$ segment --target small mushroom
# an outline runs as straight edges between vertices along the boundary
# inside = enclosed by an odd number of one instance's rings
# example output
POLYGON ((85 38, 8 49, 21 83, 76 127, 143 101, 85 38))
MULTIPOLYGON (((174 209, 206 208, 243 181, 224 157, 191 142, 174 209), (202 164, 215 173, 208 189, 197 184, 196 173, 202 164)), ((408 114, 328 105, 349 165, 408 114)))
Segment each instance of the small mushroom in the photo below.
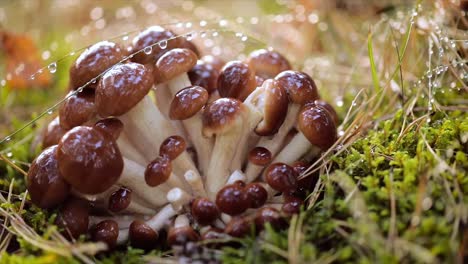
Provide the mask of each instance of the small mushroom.
POLYGON ((59 111, 60 124, 66 131, 76 126, 79 126, 92 119, 96 116, 96 109, 94 103, 94 89, 84 89, 84 91, 73 94, 66 99, 60 106, 59 111))
MULTIPOLYGON (((84 85, 100 75, 116 64, 123 60, 126 54, 125 50, 119 45, 115 43, 107 41, 101 41, 89 47, 75 60, 70 69, 70 84, 73 89, 77 89, 84 86, 84 85)), ((86 86, 89 88, 95 88, 97 82, 86 86)))
POLYGON ((88 203, 82 200, 74 198, 71 198, 66 201, 64 205, 60 209, 56 220, 56 224, 65 230, 63 232, 66 237, 77 239, 81 235, 85 234, 88 230, 89 220, 89 207, 88 203))
POLYGON ((227 185, 220 190, 219 191, 216 196, 216 205, 220 211, 229 215, 238 215, 242 213, 249 208, 249 202, 246 197, 244 193, 244 188, 236 184, 231 184, 227 185))
POLYGON ((274 189, 280 192, 288 192, 297 189, 297 176, 298 176, 292 167, 286 164, 282 163, 273 163, 266 169, 265 174, 265 179, 268 184, 274 189))
POLYGON ((256 50, 249 54, 247 62, 255 71, 257 75, 266 79, 268 78, 272 78, 278 74, 284 71, 291 70, 291 66, 286 58, 279 53, 275 51, 271 51, 264 49, 256 50))
POLYGON ((57 144, 44 150, 32 163, 27 175, 27 188, 31 197, 31 201, 36 205, 42 208, 52 208, 62 203, 68 196, 70 192, 70 186, 63 178, 58 168, 57 153, 57 144))
POLYGON ((184 215, 179 215, 174 222, 174 227, 170 228, 168 233, 167 242, 169 246, 177 245, 181 245, 186 243, 190 241, 200 241, 200 236, 190 225, 188 218, 184 215))
POLYGON ((138 248, 147 249, 151 249, 155 247, 159 236, 158 232, 153 229, 149 226, 143 221, 139 220, 136 220, 131 223, 129 230, 129 238, 131 245, 138 248))
POLYGON ((207 225, 213 222, 219 217, 220 213, 215 203, 206 198, 196 198, 192 203, 191 209, 191 213, 194 218, 199 224, 203 225, 207 225))
POLYGON ((118 223, 112 220, 105 220, 95 225, 91 232, 91 236, 93 241, 102 242, 106 243, 109 249, 113 248, 117 245, 117 241, 119 233, 119 228, 118 223))
POLYGON ((119 212, 124 210, 129 207, 130 204, 132 200, 132 192, 130 189, 122 187, 117 190, 110 195, 108 205, 108 209, 112 212, 119 212))
POLYGON ((280 229, 286 226, 286 222, 285 220, 281 215, 279 211, 271 207, 263 207, 256 212, 255 218, 255 222, 256 230, 260 231, 264 229, 265 226, 268 222, 273 228, 277 229, 280 229))
POLYGON ((248 183, 244 188, 244 192, 250 208, 258 208, 264 205, 267 200, 268 196, 268 193, 266 189, 259 183, 248 183))
POLYGON ((209 63, 205 62, 201 60, 198 60, 196 65, 188 72, 188 75, 192 84, 198 86, 202 87, 207 90, 209 94, 213 93, 217 88, 217 83, 219 72, 215 67, 215 66, 209 63))
POLYGON ((174 160, 182 153, 186 150, 187 143, 186 142, 183 138, 177 135, 175 135, 167 138, 162 142, 159 151, 160 155, 168 157, 170 160, 174 160))
POLYGON ((58 116, 52 120, 47 126, 44 132, 44 135, 42 141, 42 149, 44 149, 53 145, 57 145, 62 137, 68 130, 62 128, 60 124, 59 118, 58 116))
POLYGON ((255 72, 253 68, 246 64, 239 61, 233 61, 226 63, 220 72, 218 79, 218 84, 217 86, 219 94, 222 97, 234 98, 243 101, 255 90, 256 86, 255 72))
POLYGON ((233 217, 228 223, 223 231, 227 234, 233 237, 241 238, 251 234, 254 226, 252 221, 249 218, 245 217, 233 217))
POLYGON ((159 26, 152 26, 142 31, 132 40, 132 44, 130 48, 130 52, 133 53, 138 52, 133 56, 132 61, 137 62, 143 64, 148 64, 156 62, 158 58, 168 51, 174 48, 178 47, 182 44, 183 40, 182 38, 175 38, 176 35, 171 31, 163 28, 159 26), (157 44, 159 43, 164 43, 161 45, 157 44), (166 47, 163 45, 166 44, 166 47))
POLYGON ((249 162, 250 162, 255 165, 263 167, 267 165, 271 162, 272 158, 272 156, 271 152, 267 149, 263 147, 255 147, 249 151, 248 158, 249 162))

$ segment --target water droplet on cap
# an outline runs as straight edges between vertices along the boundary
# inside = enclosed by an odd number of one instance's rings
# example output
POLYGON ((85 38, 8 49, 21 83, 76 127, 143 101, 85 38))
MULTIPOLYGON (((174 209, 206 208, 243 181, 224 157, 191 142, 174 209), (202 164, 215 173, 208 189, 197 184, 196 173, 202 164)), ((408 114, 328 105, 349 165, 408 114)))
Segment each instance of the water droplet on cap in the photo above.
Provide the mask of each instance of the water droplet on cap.
POLYGON ((163 40, 158 43, 158 44, 161 49, 166 49, 167 47, 167 43, 168 45, 167 40, 163 40))
POLYGON ((55 73, 57 70, 57 64, 54 62, 48 65, 48 69, 50 73, 55 73))
POLYGON ((151 54, 152 50, 152 47, 150 46, 144 48, 144 53, 148 55, 151 54))

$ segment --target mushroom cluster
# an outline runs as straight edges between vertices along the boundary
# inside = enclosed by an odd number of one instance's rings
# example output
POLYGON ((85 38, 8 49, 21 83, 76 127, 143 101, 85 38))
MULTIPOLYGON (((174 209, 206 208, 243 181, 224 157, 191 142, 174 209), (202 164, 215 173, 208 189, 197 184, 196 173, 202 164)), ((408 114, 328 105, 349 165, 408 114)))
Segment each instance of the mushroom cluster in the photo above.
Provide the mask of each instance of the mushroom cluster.
POLYGON ((70 70, 70 93, 60 107, 58 117, 49 124, 44 136, 42 153, 33 161, 27 176, 27 184, 31 200, 37 206, 47 209, 59 208, 57 223, 68 238, 76 238, 83 234, 96 241, 103 241, 111 248, 127 243, 140 248, 153 248, 165 240, 170 247, 188 242, 227 236, 240 237, 262 230, 267 223, 276 228, 285 227, 288 217, 299 212, 307 194, 313 188, 314 178, 299 178, 313 159, 333 145, 336 139, 337 115, 331 106, 320 99, 316 85, 311 77, 305 73, 292 70, 290 62, 277 52, 263 49, 252 52, 245 61, 232 61, 225 63, 221 58, 208 55, 202 57, 194 44, 159 26, 153 26, 137 34, 129 48, 107 41, 92 45, 77 58, 70 70), (170 39, 166 48, 155 44, 170 39))

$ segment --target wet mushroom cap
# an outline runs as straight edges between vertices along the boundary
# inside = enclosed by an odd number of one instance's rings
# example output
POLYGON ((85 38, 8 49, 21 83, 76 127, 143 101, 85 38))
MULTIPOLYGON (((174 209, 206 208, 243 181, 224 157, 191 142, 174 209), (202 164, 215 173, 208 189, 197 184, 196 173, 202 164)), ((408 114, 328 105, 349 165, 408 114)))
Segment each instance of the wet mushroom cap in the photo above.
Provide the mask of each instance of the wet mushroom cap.
POLYGON ((203 225, 207 225, 211 223, 216 219, 218 218, 220 214, 218 208, 217 208, 215 203, 206 198, 197 198, 192 202, 191 211, 192 215, 199 224, 203 225))
POLYGON ((283 213, 284 213, 288 216, 291 216, 295 214, 299 214, 300 212, 301 207, 303 203, 303 201, 299 198, 291 196, 287 198, 281 209, 283 213))
POLYGON ((182 245, 190 241, 199 241, 200 239, 200 235, 190 226, 186 226, 182 227, 174 228, 169 229, 168 235, 167 238, 167 242, 169 246, 176 245, 182 245))
POLYGON ((72 128, 83 124, 93 118, 96 114, 96 110, 94 102, 94 89, 85 89, 81 92, 74 93, 70 92, 67 96, 69 97, 60 105, 59 112, 60 124, 64 129, 68 130, 72 128))
POLYGON ((258 146, 250 150, 248 156, 249 161, 254 164, 260 166, 265 166, 269 164, 271 162, 272 158, 272 153, 267 149, 263 147, 258 146))
POLYGON ((157 82, 159 83, 168 81, 176 77, 181 74, 186 73, 196 65, 197 61, 197 56, 192 50, 186 49, 175 48, 167 52, 159 58, 156 63, 156 67, 155 72, 157 82))
POLYGON ((209 104, 205 107, 202 118, 203 126, 203 134, 209 137, 216 133, 223 133, 229 131, 232 126, 239 120, 240 120, 241 112, 245 110, 245 106, 239 101, 235 99, 231 98, 220 98, 209 104))
POLYGON ((273 228, 278 229, 283 227, 287 224, 285 220, 281 215, 279 211, 273 208, 269 207, 265 207, 260 209, 256 212, 255 219, 255 225, 257 229, 258 230, 262 230, 268 222, 273 228))
POLYGON ((176 135, 172 135, 174 136, 170 136, 163 141, 160 146, 159 152, 160 156, 167 156, 170 160, 174 160, 175 159, 182 153, 186 150, 187 144, 184 138, 180 136, 176 135))
POLYGON ((115 118, 105 118, 95 123, 94 128, 95 128, 112 136, 113 139, 116 140, 119 138, 120 134, 123 130, 124 126, 122 122, 119 119, 115 118))
POLYGON ((305 73, 289 70, 279 73, 275 78, 279 85, 283 87, 287 92, 289 96, 290 101, 296 104, 302 105, 311 102, 319 98, 318 91, 315 83, 311 77, 305 73))
POLYGON ((182 48, 191 50, 195 55, 196 53, 197 58, 201 57, 200 56, 200 54, 199 50, 195 44, 191 41, 182 39, 181 43, 178 48, 182 48))
POLYGON ((206 89, 210 94, 217 89, 217 82, 219 74, 218 70, 217 70, 210 64, 200 60, 198 60, 196 64, 188 73, 189 78, 192 84, 195 85, 200 86, 206 89))
POLYGON ((255 72, 253 68, 246 64, 239 61, 231 61, 224 65, 224 66, 220 72, 217 86, 219 94, 222 97, 235 98, 241 101, 245 100, 248 96, 256 87, 256 83, 255 72))
POLYGON ((297 127, 309 141, 313 145, 317 146, 323 150, 326 150, 332 146, 336 140, 336 127, 333 118, 328 111, 324 108, 320 106, 313 104, 307 104, 300 112, 297 118, 297 127))
POLYGON ((258 208, 264 205, 268 197, 268 193, 264 187, 261 184, 257 183, 248 183, 244 188, 245 195, 247 200, 248 200, 249 206, 251 208, 258 208))
POLYGON ((171 31, 163 28, 159 26, 152 26, 140 32, 132 41, 132 44, 130 48, 131 53, 137 52, 133 57, 131 61, 137 62, 143 64, 151 63, 155 63, 158 58, 166 52, 176 47, 180 46, 182 39, 180 38, 174 38, 176 35, 171 31), (145 51, 145 47, 151 51, 149 52, 145 51), (138 51, 142 50, 142 52, 138 52, 138 51), (164 44, 166 46, 164 49, 164 44))
POLYGON ((108 203, 108 209, 112 212, 119 212, 126 209, 130 204, 131 202, 132 196, 132 192, 131 190, 124 187, 121 187, 110 195, 108 203))
MULTIPOLYGON (((125 58, 126 52, 121 46, 115 43, 107 41, 101 41, 89 47, 82 53, 80 55, 73 64, 70 69, 70 82, 73 89, 77 89, 83 86, 94 78, 95 78, 125 58)), ((96 86, 95 84, 91 84, 86 87, 93 88, 96 86)))
POLYGON ((77 238, 88 231, 89 219, 89 206, 87 202, 83 200, 72 198, 66 201, 59 211, 56 222, 58 226, 64 229, 63 234, 68 237, 77 238))
POLYGON ((57 151, 58 166, 61 174, 70 185, 78 191, 87 194, 95 194, 103 192, 117 182, 123 169, 123 159, 117 144, 111 135, 90 127, 78 126, 67 132, 62 138, 59 143, 57 151))
POLYGON ((230 184, 232 185, 227 185, 220 190, 218 192, 216 196, 216 205, 221 212, 231 215, 237 215, 242 213, 249 207, 249 203, 245 196, 243 187, 242 187, 237 184, 230 184))
POLYGON ((269 166, 266 170, 265 174, 266 182, 274 189, 280 192, 288 192, 297 189, 297 175, 293 168, 287 164, 281 163, 274 163, 269 166))
POLYGON ((253 223, 246 217, 235 217, 231 219, 231 220, 226 226, 224 230, 225 233, 233 237, 237 237, 239 238, 244 237, 251 233, 253 227, 253 223))
POLYGON ((333 107, 328 103, 322 100, 315 100, 314 103, 315 104, 322 107, 329 112, 329 113, 332 117, 335 123, 335 126, 338 126, 339 122, 339 118, 337 113, 333 107))
POLYGON ((96 89, 96 93, 95 102, 98 114, 103 117, 112 116, 119 116, 127 112, 141 101, 146 96, 153 85, 154 82, 152 72, 150 69, 141 64, 129 62, 131 63, 121 64, 115 66, 103 75, 96 89))
POLYGON ((209 97, 207 90, 199 86, 191 86, 183 89, 176 93, 172 101, 170 106, 169 115, 170 119, 175 120, 184 120, 194 116, 197 112, 198 113, 207 102, 209 97))
POLYGON ((291 69, 291 65, 287 59, 279 53, 275 51, 271 51, 264 49, 260 49, 255 51, 254 51, 248 56, 247 63, 252 66, 256 73, 258 75, 265 78, 272 78, 281 72, 291 69))
POLYGON ((144 222, 139 220, 134 220, 131 224, 129 228, 129 239, 132 246, 139 248, 146 249, 150 249, 155 246, 159 236, 160 235, 144 222))
POLYGON ((269 79, 264 82, 262 87, 264 88, 263 111, 264 116, 262 121, 258 125, 255 130, 256 134, 263 136, 267 136, 275 134, 279 129, 283 123, 286 117, 288 108, 289 101, 287 93, 284 87, 280 85, 275 80, 269 79))
POLYGON ((149 186, 154 187, 159 185, 167 181, 171 175, 172 171, 172 167, 171 160, 166 156, 158 156, 158 157, 148 164, 146 169, 145 172, 145 181, 149 186))
POLYGON ((44 150, 32 163, 27 175, 27 188, 33 203, 39 207, 44 208, 52 208, 62 203, 68 196, 70 192, 70 186, 61 175, 58 168, 57 154, 57 144, 44 150))
POLYGON ((91 236, 93 241, 97 241, 103 242, 107 244, 109 248, 113 248, 116 246, 117 240, 119 233, 119 228, 118 223, 112 220, 106 220, 99 222, 97 225, 92 228, 91 232, 91 236))
POLYGON ((62 137, 67 131, 68 130, 63 129, 60 124, 59 118, 58 116, 52 120, 47 126, 47 127, 44 132, 44 136, 42 142, 42 148, 44 149, 53 145, 59 144, 58 143, 62 137))

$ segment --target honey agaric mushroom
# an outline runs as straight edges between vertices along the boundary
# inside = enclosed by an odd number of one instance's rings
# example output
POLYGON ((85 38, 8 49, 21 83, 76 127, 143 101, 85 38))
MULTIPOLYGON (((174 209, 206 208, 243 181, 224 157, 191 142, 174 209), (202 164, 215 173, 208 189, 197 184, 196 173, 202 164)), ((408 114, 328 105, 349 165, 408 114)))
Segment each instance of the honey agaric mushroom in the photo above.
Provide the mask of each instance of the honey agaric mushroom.
POLYGON ((169 246, 176 245, 184 244, 189 241, 196 241, 200 240, 200 236, 190 225, 189 219, 184 215, 180 215, 176 217, 174 223, 174 227, 170 228, 168 233, 167 242, 169 246))
POLYGON ((72 129, 65 134, 60 141, 57 150, 58 167, 61 174, 68 183, 80 192, 87 194, 95 194, 103 192, 116 183, 123 169, 123 160, 116 143, 110 135, 89 127, 79 126, 72 129))
POLYGON ((232 61, 227 63, 226 63, 220 72, 218 79, 218 92, 221 97, 235 98, 241 101, 243 101, 248 97, 250 93, 255 90, 256 86, 255 73, 254 69, 248 65, 239 61, 232 61))
POLYGON ((241 217, 234 217, 229 221, 224 230, 225 233, 233 237, 235 237, 239 238, 244 237, 252 233, 253 227, 253 223, 249 218, 240 216, 241 217))
POLYGON ((129 238, 131 245, 138 248, 149 249, 153 248, 156 244, 157 240, 159 236, 158 232, 153 229, 147 225, 144 221, 136 220, 131 223, 129 230, 129 238))
POLYGON ((62 128, 60 124, 59 118, 58 116, 52 120, 47 126, 44 132, 43 138, 42 141, 42 149, 44 149, 53 145, 57 145, 61 138, 68 130, 62 128))
MULTIPOLYGON (((158 155, 160 144, 168 137, 176 134, 172 125, 161 113, 148 95, 147 95, 153 84, 153 77, 151 71, 141 64, 133 63, 119 64, 106 73, 102 78, 96 90, 96 104, 98 112, 102 116, 119 116, 119 118, 124 124, 124 130, 126 134, 130 136, 132 141, 136 146, 147 158, 152 159, 158 155)), ((193 162, 185 151, 177 159, 173 161, 176 175, 181 175, 188 169, 198 172, 193 162)), ((180 177, 181 182, 185 181, 180 177)))
POLYGON ((181 45, 183 40, 182 38, 174 38, 177 36, 171 31, 163 28, 159 26, 151 26, 141 32, 133 38, 131 47, 130 48, 130 53, 137 53, 133 56, 132 61, 143 64, 150 64, 156 62, 158 58, 168 51, 181 45), (164 43, 164 44, 159 45, 158 43, 164 43))
MULTIPOLYGON (((101 41, 89 47, 75 60, 70 69, 70 85, 75 89, 82 87, 95 78, 99 79, 98 76, 106 71, 122 60, 123 60, 126 54, 125 50, 119 45, 115 43, 107 41, 101 41)), ((95 88, 97 83, 91 83, 86 87, 91 88, 95 88)))
POLYGON ((247 63, 253 68, 256 74, 262 78, 266 79, 275 77, 278 74, 284 71, 291 70, 291 66, 286 58, 279 53, 275 51, 271 51, 264 49, 260 49, 254 51, 250 53, 247 59, 247 63))
MULTIPOLYGON (((277 84, 285 89, 289 98, 289 104, 287 113, 283 123, 276 134, 272 138, 262 137, 257 145, 268 149, 275 157, 283 144, 286 137, 295 124, 296 124, 297 116, 302 105, 318 99, 318 92, 314 81, 305 73, 290 70, 282 72, 275 77, 277 84)), ((256 167, 250 163, 247 164, 246 175, 248 179, 255 179, 261 171, 261 168, 256 167)))
POLYGON ((284 227, 286 223, 284 218, 281 215, 279 211, 274 208, 270 207, 263 207, 256 212, 255 218, 255 222, 256 230, 259 231, 263 230, 267 222, 268 223, 272 226, 272 227, 276 229, 280 229, 284 227))
POLYGON ((186 150, 187 143, 186 142, 183 138, 177 135, 175 135, 167 138, 162 142, 160 146, 159 153, 162 156, 167 156, 170 160, 174 160, 181 154, 186 150))
POLYGON ((62 203, 68 196, 70 192, 70 186, 63 178, 58 168, 57 153, 57 144, 44 150, 32 163, 27 175, 27 188, 33 203, 39 207, 44 208, 52 208, 62 203))
POLYGON ((286 164, 282 163, 273 163, 266 169, 265 174, 265 179, 268 184, 274 189, 280 192, 286 192, 295 190, 297 187, 297 178, 298 176, 292 167, 286 164))
POLYGON ((181 120, 186 129, 191 141, 194 145, 200 167, 200 171, 207 173, 213 147, 213 139, 209 138, 205 138, 202 134, 202 130, 203 126, 202 121, 202 115, 200 111, 207 102, 208 98, 208 93, 204 88, 197 86, 189 86, 176 93, 171 103, 169 115, 172 120, 181 120))
POLYGON ((119 228, 118 223, 112 220, 105 220, 95 225, 91 231, 91 236, 93 241, 103 242, 107 244, 108 248, 110 249, 114 248, 117 244, 117 241, 119 233, 119 228))
POLYGON ((89 205, 85 201, 75 198, 71 198, 66 201, 64 205, 60 209, 56 220, 56 224, 60 227, 64 229, 63 232, 66 237, 77 239, 81 235, 85 234, 88 230, 89 220, 89 205))
POLYGON ((266 189, 259 183, 248 183, 244 188, 244 192, 250 208, 258 208, 264 205, 267 200, 268 196, 268 193, 266 189))
POLYGON ((216 205, 220 211, 229 215, 238 215, 242 213, 249 208, 249 202, 245 196, 243 187, 242 187, 237 184, 231 184, 227 185, 220 190, 219 191, 216 196, 216 205))
POLYGON ((206 187, 210 198, 214 198, 217 192, 226 182, 230 174, 229 168, 236 151, 238 142, 241 138, 245 113, 249 110, 240 101, 230 98, 221 98, 208 105, 203 112, 203 135, 210 137, 216 135, 215 144, 212 153, 208 169, 205 176, 206 187))
POLYGON ((200 86, 206 89, 210 95, 212 93, 217 90, 217 83, 219 72, 215 67, 215 66, 209 63, 205 62, 199 59, 196 64, 188 73, 188 75, 192 85, 200 86))
POLYGON ((75 93, 70 95, 62 104, 59 109, 59 113, 60 123, 61 127, 67 130, 72 128, 83 124, 93 119, 96 115, 96 109, 94 103, 94 89, 85 89, 81 92, 75 93))
POLYGON ((291 163, 297 160, 313 147, 318 148, 314 152, 318 152, 321 150, 326 150, 331 147, 336 140, 336 129, 335 122, 329 111, 323 107, 313 104, 306 104, 300 112, 298 116, 297 126, 299 131, 294 137, 281 151, 275 158, 273 162, 278 162, 291 163))
POLYGON ((109 198, 109 202, 108 209, 113 212, 117 212, 122 211, 127 208, 130 204, 132 200, 132 192, 130 189, 122 187, 123 188, 120 188, 116 191, 111 194, 109 198))
POLYGON ((220 213, 215 203, 206 198, 196 198, 192 203, 191 209, 191 213, 192 215, 199 224, 203 225, 207 225, 213 222, 219 217, 220 213))

